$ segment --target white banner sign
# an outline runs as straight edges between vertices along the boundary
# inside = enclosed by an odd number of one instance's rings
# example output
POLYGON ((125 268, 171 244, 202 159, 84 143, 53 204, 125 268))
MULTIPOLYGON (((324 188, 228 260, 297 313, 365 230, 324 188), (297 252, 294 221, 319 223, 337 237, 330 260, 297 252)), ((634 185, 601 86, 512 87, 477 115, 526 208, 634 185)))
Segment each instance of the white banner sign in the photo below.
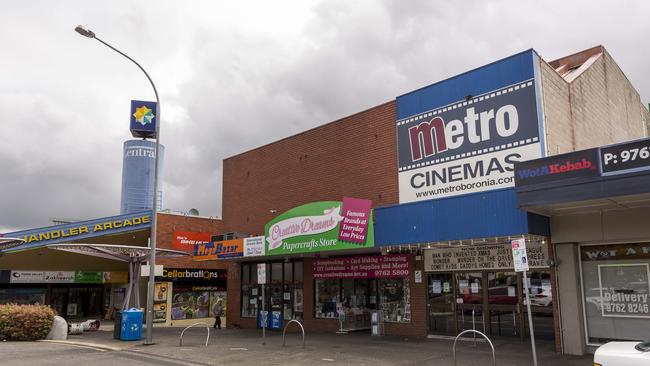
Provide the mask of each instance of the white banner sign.
MULTIPOLYGON (((448 248, 428 249, 424 251, 425 272, 440 272, 474 270, 489 270, 510 269, 514 268, 513 258, 510 244, 498 244, 494 245, 478 245, 448 248)), ((548 252, 547 245, 539 242, 529 242, 526 249, 527 257, 530 268, 548 268, 547 260, 548 258, 548 252)))
POLYGON ((44 274, 43 282, 50 283, 75 283, 75 271, 45 271, 44 274))
POLYGON ((256 237, 250 237, 244 239, 244 251, 243 256, 265 256, 264 236, 258 236, 256 237))
POLYGON ((44 283, 44 271, 11 271, 10 283, 44 283))
POLYGON ((400 203, 410 202, 447 197, 496 189, 514 187, 515 183, 513 165, 515 161, 531 160, 541 157, 541 143, 533 143, 528 145, 487 153, 473 157, 469 157, 460 162, 456 160, 423 167, 399 173, 398 178, 400 188, 399 193, 400 203))

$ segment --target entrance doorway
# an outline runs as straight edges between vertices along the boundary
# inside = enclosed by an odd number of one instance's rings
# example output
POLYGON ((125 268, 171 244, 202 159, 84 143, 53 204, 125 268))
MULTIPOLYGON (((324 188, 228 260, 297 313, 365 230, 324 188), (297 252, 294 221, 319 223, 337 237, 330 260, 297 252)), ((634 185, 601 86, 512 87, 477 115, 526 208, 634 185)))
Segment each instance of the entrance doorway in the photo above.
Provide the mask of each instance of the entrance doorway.
MULTIPOLYGON (((441 272, 429 273, 427 277, 428 293, 427 301, 428 317, 428 330, 430 334, 447 335, 455 335, 464 330, 474 329, 491 336, 528 338, 528 333, 523 288, 522 275, 513 271, 501 270, 466 272, 441 272)), ((539 338, 553 339, 554 331, 550 272, 546 270, 534 270, 529 272, 529 284, 534 325, 539 338)))
POLYGON ((430 333, 445 334, 455 334, 456 330, 454 308, 453 277, 451 273, 436 273, 428 275, 428 303, 427 303, 429 318, 428 328, 430 333))

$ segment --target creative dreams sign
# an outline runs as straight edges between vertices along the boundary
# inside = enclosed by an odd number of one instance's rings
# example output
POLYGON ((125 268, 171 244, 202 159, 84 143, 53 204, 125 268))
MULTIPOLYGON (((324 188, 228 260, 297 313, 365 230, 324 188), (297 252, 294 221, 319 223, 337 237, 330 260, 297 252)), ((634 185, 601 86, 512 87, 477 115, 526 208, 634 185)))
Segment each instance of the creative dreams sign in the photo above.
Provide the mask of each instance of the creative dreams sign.
POLYGON ((266 255, 273 255, 316 252, 337 250, 367 248, 374 246, 374 230, 371 215, 371 200, 344 197, 342 201, 325 201, 311 203, 294 208, 278 216, 265 225, 266 255))

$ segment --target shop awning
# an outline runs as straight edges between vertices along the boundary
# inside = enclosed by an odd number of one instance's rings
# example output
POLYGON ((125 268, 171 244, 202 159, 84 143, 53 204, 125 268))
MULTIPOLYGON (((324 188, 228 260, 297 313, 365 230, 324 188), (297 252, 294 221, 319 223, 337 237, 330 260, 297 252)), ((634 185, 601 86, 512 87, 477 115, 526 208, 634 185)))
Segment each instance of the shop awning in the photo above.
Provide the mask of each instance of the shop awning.
MULTIPOLYGON (((139 309, 140 305, 139 290, 140 272, 141 264, 149 259, 151 251, 151 247, 144 247, 104 244, 53 244, 46 246, 51 249, 79 254, 110 259, 121 261, 129 263, 129 284, 122 308, 122 310, 129 308, 131 295, 132 293, 134 297, 133 306, 139 309)), ((156 248, 156 258, 166 258, 186 256, 190 254, 180 251, 156 248)))

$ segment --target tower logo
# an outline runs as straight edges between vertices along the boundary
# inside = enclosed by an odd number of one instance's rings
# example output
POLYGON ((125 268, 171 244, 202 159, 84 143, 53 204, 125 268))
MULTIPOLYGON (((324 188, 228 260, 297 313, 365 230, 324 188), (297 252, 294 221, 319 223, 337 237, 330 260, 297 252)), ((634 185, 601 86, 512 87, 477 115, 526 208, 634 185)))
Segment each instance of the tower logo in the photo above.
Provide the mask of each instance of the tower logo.
POLYGON ((135 113, 133 113, 133 117, 134 117, 136 122, 141 124, 142 126, 146 126, 147 124, 151 124, 154 117, 154 115, 151 109, 147 108, 147 106, 143 105, 142 106, 136 109, 135 113))

